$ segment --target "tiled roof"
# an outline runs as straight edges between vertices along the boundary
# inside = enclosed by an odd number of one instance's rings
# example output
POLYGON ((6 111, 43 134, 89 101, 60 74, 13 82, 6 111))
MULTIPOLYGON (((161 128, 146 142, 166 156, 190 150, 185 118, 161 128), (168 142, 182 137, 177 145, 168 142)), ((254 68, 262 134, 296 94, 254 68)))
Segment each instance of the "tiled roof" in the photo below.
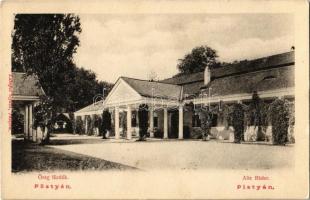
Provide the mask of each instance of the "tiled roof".
POLYGON ((39 86, 39 82, 37 78, 34 75, 28 76, 24 73, 14 72, 12 72, 13 84, 13 96, 37 96, 44 95, 44 93, 43 89, 39 86))
POLYGON ((160 82, 172 84, 182 85, 191 83, 199 81, 204 81, 204 72, 199 72, 197 73, 189 74, 176 76, 171 78, 165 79, 161 81, 160 82))
POLYGON ((294 64, 294 51, 290 51, 292 52, 288 52, 280 54, 270 56, 256 59, 247 61, 242 61, 236 64, 232 64, 222 67, 216 68, 211 70, 211 79, 227 76, 252 72, 267 69, 273 68, 281 66, 290 65, 294 64))
POLYGON ((200 91, 201 87, 205 86, 204 85, 204 81, 199 81, 197 82, 191 83, 183 85, 183 95, 184 93, 183 97, 185 98, 189 98, 193 95, 197 95, 200 91))
POLYGON ((225 77, 216 79, 210 82, 206 88, 212 87, 211 92, 213 96, 232 95, 234 94, 251 93, 254 91, 265 91, 279 89, 283 88, 294 87, 294 66, 285 66, 287 67, 276 68, 248 73, 240 75, 227 76, 225 77))
POLYGON ((120 77, 125 81, 135 90, 142 96, 147 97, 151 97, 169 99, 179 100, 181 97, 182 87, 177 85, 164 83, 155 81, 151 81, 135 79, 126 77, 120 77))
MULTIPOLYGON (((234 64, 230 64, 222 67, 211 69, 211 79, 215 79, 221 77, 234 75, 252 72, 267 69, 273 68, 281 66, 294 64, 294 51, 290 51, 292 52, 288 52, 280 54, 270 56, 256 59, 247 61, 242 61, 238 63, 234 64)), ((204 81, 204 72, 197 72, 197 73, 182 75, 177 76, 160 81, 160 82, 173 84, 182 85, 189 84, 195 82, 204 81)))
POLYGON ((103 110, 104 108, 103 100, 101 100, 99 101, 94 104, 89 105, 75 112, 76 113, 92 112, 93 111, 103 110))

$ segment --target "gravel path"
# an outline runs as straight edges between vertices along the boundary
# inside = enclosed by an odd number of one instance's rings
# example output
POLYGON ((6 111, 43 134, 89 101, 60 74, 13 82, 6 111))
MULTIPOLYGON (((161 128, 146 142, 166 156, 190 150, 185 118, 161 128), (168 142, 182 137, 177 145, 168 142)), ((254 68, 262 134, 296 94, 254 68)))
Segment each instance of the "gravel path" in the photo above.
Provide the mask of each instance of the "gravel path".
POLYGON ((254 144, 242 144, 224 143, 216 141, 206 141, 208 142, 186 140, 180 141, 174 140, 162 141, 154 140, 156 141, 136 142, 132 141, 122 142, 116 142, 112 140, 101 140, 90 144, 78 144, 52 145, 51 147, 94 157, 114 162, 134 167, 145 170, 166 169, 260 169, 289 168, 294 166, 294 145, 284 146, 278 146, 254 144))

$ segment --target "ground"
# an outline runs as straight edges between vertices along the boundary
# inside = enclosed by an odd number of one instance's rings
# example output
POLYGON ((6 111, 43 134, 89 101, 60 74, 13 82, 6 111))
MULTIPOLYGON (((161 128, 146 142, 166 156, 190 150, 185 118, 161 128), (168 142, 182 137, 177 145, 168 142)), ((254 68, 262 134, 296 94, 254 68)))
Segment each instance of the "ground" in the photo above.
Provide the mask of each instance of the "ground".
POLYGON ((13 170, 17 171, 32 168, 38 170, 53 169, 57 168, 65 170, 68 165, 70 169, 128 169, 137 168, 143 170, 170 169, 263 169, 271 169, 288 168, 293 167, 294 161, 294 145, 282 146, 273 146, 269 144, 236 144, 223 141, 209 141, 205 142, 197 140, 161 140, 155 139, 144 142, 139 142, 124 140, 117 141, 113 139, 104 140, 99 137, 87 136, 70 136, 65 134, 52 138, 51 144, 46 147, 36 146, 35 150, 31 144, 24 152, 20 147, 13 149, 13 170), (21 168, 20 163, 25 163, 21 168))
POLYGON ((50 147, 43 146, 31 143, 26 143, 22 140, 12 140, 12 172, 32 171, 59 170, 109 170, 114 169, 118 170, 133 169, 133 168, 121 164, 115 163, 101 159, 95 158, 91 156, 88 156, 50 147))

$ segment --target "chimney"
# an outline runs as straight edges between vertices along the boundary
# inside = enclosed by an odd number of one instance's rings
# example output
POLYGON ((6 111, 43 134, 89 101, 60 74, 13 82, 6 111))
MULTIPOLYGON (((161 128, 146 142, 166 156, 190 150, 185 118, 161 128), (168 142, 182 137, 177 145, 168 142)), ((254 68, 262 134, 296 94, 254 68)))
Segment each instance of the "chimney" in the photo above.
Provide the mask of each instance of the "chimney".
POLYGON ((209 67, 206 67, 204 73, 204 85, 206 85, 210 82, 211 78, 211 72, 209 67))

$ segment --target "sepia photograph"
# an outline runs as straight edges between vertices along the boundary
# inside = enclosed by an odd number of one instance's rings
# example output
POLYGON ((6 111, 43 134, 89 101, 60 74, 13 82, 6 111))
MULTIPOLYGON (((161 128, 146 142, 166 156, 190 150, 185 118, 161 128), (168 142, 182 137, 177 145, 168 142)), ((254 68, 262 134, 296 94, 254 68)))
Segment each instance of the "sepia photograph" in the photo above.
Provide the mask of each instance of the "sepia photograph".
POLYGON ((3 188, 6 198, 123 199, 159 199, 174 198, 178 199, 277 198, 306 197, 308 193, 309 178, 308 81, 308 47, 304 47, 307 40, 301 41, 308 28, 301 28, 304 11, 302 1, 296 4, 288 0, 278 4, 269 0, 266 4, 266 9, 253 1, 233 10, 227 5, 219 9, 224 1, 203 2, 165 1, 157 3, 143 1, 139 4, 115 2, 101 2, 81 3, 77 5, 49 3, 50 9, 40 4, 21 9, 10 4, 4 4, 5 28, 2 33, 6 33, 4 71, 2 87, 4 91, 1 120, 5 123, 2 150, 3 159, 2 172, 6 178, 3 188), (12 191, 13 184, 22 184, 16 192, 12 191), (249 12, 254 6, 258 6, 256 12, 249 12), (300 189, 292 189, 295 184, 301 185, 300 189), (206 5, 214 5, 214 10, 206 5))
POLYGON ((269 169, 293 167, 295 141, 294 136, 294 70, 295 66, 294 27, 293 14, 169 14, 151 15, 33 14, 15 14, 14 19, 14 28, 12 32, 12 80, 13 84, 12 115, 12 172, 39 170, 123 170, 131 169, 140 170, 165 169, 210 169, 214 168, 235 169, 269 169))

